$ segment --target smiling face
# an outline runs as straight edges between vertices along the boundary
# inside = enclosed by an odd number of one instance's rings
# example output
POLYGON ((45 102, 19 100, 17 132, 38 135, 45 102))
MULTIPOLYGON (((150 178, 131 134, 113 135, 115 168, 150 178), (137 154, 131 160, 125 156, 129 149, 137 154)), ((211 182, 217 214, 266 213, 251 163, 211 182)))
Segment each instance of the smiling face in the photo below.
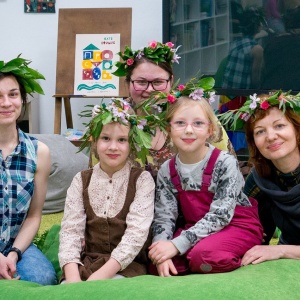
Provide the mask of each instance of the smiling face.
POLYGON ((208 149, 206 146, 206 142, 208 138, 212 135, 212 126, 208 117, 204 110, 198 101, 187 101, 187 104, 182 104, 174 113, 170 121, 170 136, 173 142, 178 150, 180 160, 184 163, 188 164, 197 163, 203 159, 208 149), (186 126, 180 129, 175 124, 184 124, 185 122, 186 126), (203 124, 200 127, 199 124, 203 124))
POLYGON ((5 126, 10 125, 15 126, 16 122, 19 117, 21 113, 22 107, 22 102, 21 95, 18 82, 13 76, 9 76, 1 79, 0 82, 0 126, 4 125, 5 126))
POLYGON ((123 168, 125 166, 127 159, 129 155, 129 143, 128 139, 129 131, 129 127, 116 122, 110 123, 103 126, 101 133, 96 143, 97 151, 99 157, 101 169, 105 172, 111 177, 116 172, 123 168))
MULTIPOLYGON (((159 66, 153 63, 145 61, 136 66, 131 75, 131 80, 142 80, 147 81, 162 80, 166 80, 170 79, 170 74, 159 66)), ((129 82, 129 93, 134 103, 138 103, 150 97, 150 95, 154 90, 150 83, 146 90, 140 91, 135 90, 132 82, 129 82)), ((168 92, 171 88, 171 81, 169 81, 166 87, 162 92, 168 92)))
POLYGON ((282 116, 282 111, 275 107, 270 110, 268 115, 262 119, 258 120, 255 124, 253 130, 253 134, 254 142, 257 148, 262 155, 266 158, 272 161, 273 163, 278 169, 283 171, 282 167, 288 163, 286 162, 295 162, 296 166, 298 166, 297 161, 299 161, 299 150, 297 142, 297 133, 295 128, 291 122, 283 115, 282 116))

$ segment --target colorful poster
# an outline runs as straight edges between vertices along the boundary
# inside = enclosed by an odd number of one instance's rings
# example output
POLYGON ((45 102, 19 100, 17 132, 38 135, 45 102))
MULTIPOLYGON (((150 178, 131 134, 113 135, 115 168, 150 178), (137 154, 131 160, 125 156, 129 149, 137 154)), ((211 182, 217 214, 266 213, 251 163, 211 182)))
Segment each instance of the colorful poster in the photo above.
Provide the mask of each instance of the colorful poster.
POLYGON ((27 13, 55 13, 55 0, 44 0, 46 1, 40 0, 24 0, 24 12, 27 13))
POLYGON ((120 60, 117 54, 120 50, 120 34, 76 34, 75 65, 74 91, 74 95, 97 96, 119 96, 119 78, 111 74, 115 70, 115 62, 120 60))

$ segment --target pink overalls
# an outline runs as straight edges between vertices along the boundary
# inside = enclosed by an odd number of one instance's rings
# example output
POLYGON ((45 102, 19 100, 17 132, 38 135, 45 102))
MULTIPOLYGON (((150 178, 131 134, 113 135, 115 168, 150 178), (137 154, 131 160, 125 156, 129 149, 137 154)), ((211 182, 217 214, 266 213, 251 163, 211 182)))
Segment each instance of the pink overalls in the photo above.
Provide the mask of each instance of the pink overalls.
MULTIPOLYGON (((220 231, 212 234, 202 239, 192 248, 188 252, 181 256, 177 256, 172 259, 177 270, 180 275, 191 273, 209 273, 228 272, 240 267, 241 259, 245 252, 254 246, 261 244, 263 237, 263 230, 259 220, 256 200, 250 198, 251 207, 236 205, 234 215, 230 223, 220 231)), ((170 160, 170 169, 171 179, 178 192, 178 199, 185 221, 185 226, 176 230, 174 237, 179 236, 182 230, 186 230, 193 226, 209 212, 210 207, 214 194, 208 190, 210 183, 215 163, 221 151, 215 147, 204 171, 202 186, 200 191, 185 191, 182 189, 180 179, 175 168, 175 157, 170 160)))

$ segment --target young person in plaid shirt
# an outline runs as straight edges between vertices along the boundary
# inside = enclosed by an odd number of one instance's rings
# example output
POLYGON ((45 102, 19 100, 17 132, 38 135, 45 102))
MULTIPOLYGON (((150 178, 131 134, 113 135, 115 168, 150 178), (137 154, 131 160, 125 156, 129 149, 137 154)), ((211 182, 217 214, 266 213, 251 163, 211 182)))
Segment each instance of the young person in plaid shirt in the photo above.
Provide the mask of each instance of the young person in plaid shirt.
POLYGON ((38 72, 28 67, 29 61, 19 57, 7 63, 0 61, 0 182, 0 279, 32 281, 44 285, 56 283, 56 275, 53 266, 42 253, 31 243, 39 228, 47 187, 47 182, 50 169, 50 152, 46 145, 31 137, 18 128, 17 123, 22 114, 22 108, 26 106, 27 93, 37 92, 43 93, 42 89, 35 80, 44 78, 38 72))
POLYGON ((261 73, 263 61, 263 50, 262 46, 258 44, 257 40, 255 39, 255 35, 259 32, 261 17, 256 10, 249 10, 244 11, 244 12, 240 22, 240 27, 242 35, 234 40, 231 44, 227 60, 227 64, 224 73, 222 87, 227 88, 246 89, 259 87, 260 83, 261 73))

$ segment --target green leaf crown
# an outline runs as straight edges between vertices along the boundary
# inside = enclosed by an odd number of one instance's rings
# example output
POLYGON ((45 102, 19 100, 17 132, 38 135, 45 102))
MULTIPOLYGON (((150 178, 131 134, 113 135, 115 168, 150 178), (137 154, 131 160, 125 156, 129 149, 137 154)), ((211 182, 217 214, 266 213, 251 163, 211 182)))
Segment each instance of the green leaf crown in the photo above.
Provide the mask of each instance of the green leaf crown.
POLYGON ((128 72, 128 68, 133 65, 136 59, 141 59, 144 57, 150 59, 156 63, 163 62, 168 62, 171 66, 174 62, 178 63, 179 57, 176 53, 179 47, 178 46, 175 50, 173 42, 168 42, 164 44, 154 41, 148 42, 148 46, 141 49, 134 51, 130 47, 126 46, 124 52, 118 52, 118 54, 122 60, 116 63, 117 70, 111 73, 119 77, 126 76, 128 72))
POLYGON ((215 92, 213 88, 215 83, 214 77, 201 77, 199 78, 193 78, 187 83, 178 85, 179 80, 176 82, 168 93, 162 92, 153 92, 150 98, 143 103, 140 107, 137 107, 137 109, 141 109, 145 113, 154 113, 159 116, 159 126, 161 130, 165 131, 166 125, 166 114, 168 106, 176 102, 179 97, 184 96, 191 98, 196 101, 204 99, 207 99, 210 104, 215 101, 215 92))
POLYGON ((129 143, 132 155, 139 164, 143 166, 145 163, 149 154, 149 150, 151 147, 152 136, 154 136, 157 127, 160 122, 159 117, 152 114, 148 114, 145 116, 139 116, 135 114, 132 114, 128 111, 132 108, 127 102, 119 98, 113 98, 110 103, 107 104, 101 101, 100 105, 87 105, 86 107, 93 108, 91 109, 82 111, 79 115, 82 117, 91 117, 90 123, 86 124, 86 130, 84 135, 81 139, 82 143, 78 151, 80 151, 89 146, 90 142, 98 139, 104 125, 113 122, 117 122, 126 126, 130 126, 129 137, 129 143))
POLYGON ((222 125, 227 129, 233 130, 238 129, 243 129, 244 125, 255 112, 260 109, 265 110, 273 106, 277 106, 284 114, 287 108, 292 109, 295 113, 300 114, 300 92, 296 95, 290 95, 291 91, 285 92, 280 90, 269 95, 263 95, 257 98, 257 94, 250 95, 242 107, 238 109, 228 111, 222 114, 219 114, 218 117, 222 125))
POLYGON ((44 76, 37 71, 27 66, 31 63, 31 61, 20 57, 21 53, 18 57, 11 60, 6 63, 4 61, 0 61, 0 72, 3 73, 11 73, 16 77, 20 84, 24 86, 26 93, 30 94, 34 92, 41 94, 45 94, 42 88, 36 80, 39 79, 45 79, 44 76))

